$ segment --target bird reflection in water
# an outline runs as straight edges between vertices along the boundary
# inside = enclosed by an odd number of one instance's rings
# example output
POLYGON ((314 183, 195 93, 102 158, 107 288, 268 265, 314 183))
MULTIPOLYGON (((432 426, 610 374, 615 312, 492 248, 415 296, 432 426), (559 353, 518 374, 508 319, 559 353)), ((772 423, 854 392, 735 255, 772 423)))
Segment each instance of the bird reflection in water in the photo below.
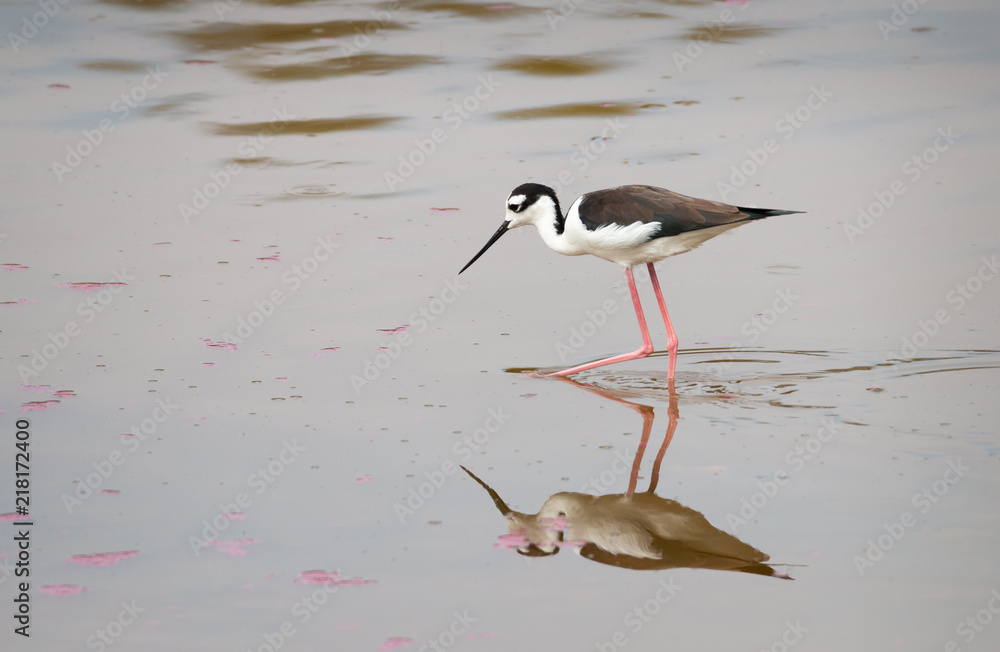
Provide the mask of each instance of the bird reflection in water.
POLYGON ((652 407, 626 400, 607 389, 566 379, 562 380, 627 406, 643 417, 642 437, 632 467, 628 489, 624 494, 595 495, 573 492, 558 492, 546 500, 537 514, 524 514, 510 509, 496 491, 463 466, 466 473, 486 490, 507 522, 509 534, 501 537, 499 546, 517 549, 520 554, 531 556, 555 555, 562 547, 573 547, 583 557, 603 564, 639 570, 659 570, 673 568, 698 568, 735 571, 788 579, 792 578, 768 564, 769 556, 712 525, 700 512, 655 494, 661 462, 675 432, 679 416, 676 393, 671 382, 669 386, 669 425, 652 467, 648 490, 636 493, 640 465, 652 430, 654 411, 652 407))

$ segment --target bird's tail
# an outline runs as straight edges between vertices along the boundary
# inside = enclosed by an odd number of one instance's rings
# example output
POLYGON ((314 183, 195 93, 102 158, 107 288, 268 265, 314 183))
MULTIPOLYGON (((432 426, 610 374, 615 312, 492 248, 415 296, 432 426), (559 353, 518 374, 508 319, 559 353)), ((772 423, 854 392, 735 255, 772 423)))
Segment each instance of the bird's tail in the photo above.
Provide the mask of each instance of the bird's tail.
POLYGON ((749 215, 754 218, 764 218, 773 216, 804 213, 804 211, 797 211, 759 208, 737 207, 740 211, 749 215))

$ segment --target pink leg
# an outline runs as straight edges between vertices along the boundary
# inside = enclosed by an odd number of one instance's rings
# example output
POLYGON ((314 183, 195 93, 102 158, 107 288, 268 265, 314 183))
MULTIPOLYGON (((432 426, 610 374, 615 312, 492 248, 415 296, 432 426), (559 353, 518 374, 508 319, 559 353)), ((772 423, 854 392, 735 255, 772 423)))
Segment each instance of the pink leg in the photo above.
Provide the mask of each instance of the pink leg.
MULTIPOLYGON (((550 374, 550 376, 565 376, 586 370, 615 363, 644 358, 653 352, 653 347, 644 316, 634 279, 632 269, 627 268, 626 275, 637 316, 643 340, 643 346, 636 351, 600 360, 550 374)), ((658 297, 660 291, 657 289, 658 297)))
POLYGON ((679 409, 677 403, 677 395, 673 388, 673 383, 668 380, 669 390, 668 426, 663 443, 653 465, 648 493, 655 493, 656 488, 658 483, 659 471, 661 463, 667 448, 671 442, 678 424, 679 416, 679 409))
POLYGON ((668 381, 674 379, 678 346, 678 340, 669 318, 653 263, 647 263, 648 270, 665 325, 667 332, 668 339, 667 343, 668 357, 668 381))
POLYGON ((635 405, 634 409, 640 413, 643 418, 643 430, 642 437, 635 456, 630 476, 629 484, 626 495, 630 497, 634 494, 637 483, 642 458, 648 443, 654 419, 654 411, 652 407, 644 405, 635 405))

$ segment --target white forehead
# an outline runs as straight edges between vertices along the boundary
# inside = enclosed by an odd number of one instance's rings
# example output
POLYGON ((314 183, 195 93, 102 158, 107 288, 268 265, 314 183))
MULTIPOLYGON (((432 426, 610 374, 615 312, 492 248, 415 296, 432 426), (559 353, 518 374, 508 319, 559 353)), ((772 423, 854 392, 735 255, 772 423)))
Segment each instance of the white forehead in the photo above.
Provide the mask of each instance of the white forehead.
POLYGON ((525 194, 518 194, 516 195, 511 195, 507 201, 508 205, 513 205, 518 206, 524 203, 527 198, 525 194))

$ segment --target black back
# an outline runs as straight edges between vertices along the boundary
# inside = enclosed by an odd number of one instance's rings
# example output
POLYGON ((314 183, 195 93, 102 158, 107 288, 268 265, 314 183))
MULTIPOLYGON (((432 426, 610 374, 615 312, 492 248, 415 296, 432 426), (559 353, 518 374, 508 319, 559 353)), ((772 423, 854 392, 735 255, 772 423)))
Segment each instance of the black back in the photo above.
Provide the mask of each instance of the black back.
POLYGON ((628 225, 637 222, 658 222, 661 230, 651 237, 667 237, 694 230, 719 226, 777 215, 794 213, 799 211, 743 208, 719 202, 691 197, 653 186, 641 185, 628 185, 587 194, 580 208, 580 218, 585 227, 592 231, 610 224, 628 225))

